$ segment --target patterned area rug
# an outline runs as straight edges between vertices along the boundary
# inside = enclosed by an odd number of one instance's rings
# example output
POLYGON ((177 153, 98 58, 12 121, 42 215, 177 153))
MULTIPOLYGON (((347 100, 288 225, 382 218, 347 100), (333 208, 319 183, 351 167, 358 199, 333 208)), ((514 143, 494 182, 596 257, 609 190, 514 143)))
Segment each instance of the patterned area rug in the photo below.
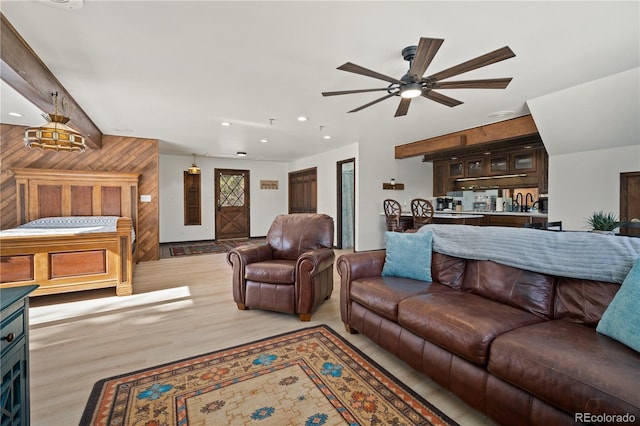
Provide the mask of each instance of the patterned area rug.
POLYGON ((147 426, 174 425, 338 425, 457 425, 453 421, 408 388, 327 326, 320 326, 299 330, 243 345, 99 381, 95 385, 82 417, 80 425, 143 425, 147 426))
POLYGON ((200 241, 181 243, 171 243, 161 244, 161 257, 168 257, 194 255, 217 253, 225 253, 238 246, 249 244, 265 244, 265 238, 253 238, 251 239, 230 240, 216 241, 212 240, 206 241, 200 241))

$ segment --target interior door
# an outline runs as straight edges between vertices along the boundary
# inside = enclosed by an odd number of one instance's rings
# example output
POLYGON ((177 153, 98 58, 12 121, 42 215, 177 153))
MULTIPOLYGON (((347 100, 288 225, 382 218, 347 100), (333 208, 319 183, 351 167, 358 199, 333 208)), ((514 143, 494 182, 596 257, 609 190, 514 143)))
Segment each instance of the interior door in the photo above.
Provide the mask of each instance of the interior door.
MULTIPOLYGON (((640 220, 640 171, 620 174, 620 220, 623 222, 629 222, 633 220, 640 220)), ((620 227, 620 233, 624 235, 629 235, 640 236, 640 222, 636 222, 632 226, 620 227)))
POLYGON ((215 203, 216 207, 215 218, 215 232, 216 240, 247 238, 250 236, 250 231, 249 220, 250 216, 249 179, 249 170, 215 169, 215 203))

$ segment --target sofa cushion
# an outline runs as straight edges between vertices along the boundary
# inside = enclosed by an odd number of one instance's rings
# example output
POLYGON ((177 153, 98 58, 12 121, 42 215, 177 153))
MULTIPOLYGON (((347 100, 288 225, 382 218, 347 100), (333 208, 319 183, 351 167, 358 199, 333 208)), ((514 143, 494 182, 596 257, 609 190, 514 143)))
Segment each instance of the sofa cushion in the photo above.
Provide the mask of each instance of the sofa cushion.
POLYGON ((391 232, 387 231, 385 234, 386 246, 386 257, 382 272, 382 276, 391 276, 409 278, 430 282, 432 281, 431 269, 432 247, 432 232, 408 233, 391 232))
POLYGON ((478 365, 487 364, 489 347, 494 338, 510 330, 542 321, 539 317, 519 309, 468 292, 450 291, 419 295, 402 300, 398 307, 398 323, 417 335, 478 365))
POLYGON ((593 327, 596 326, 602 315, 620 287, 620 284, 588 280, 560 277, 556 289, 556 295, 554 299, 554 319, 564 319, 593 327))
POLYGON ((396 277, 369 277, 355 280, 351 282, 350 289, 350 296, 352 300, 383 317, 392 321, 397 322, 398 316, 398 303, 404 299, 420 294, 448 291, 455 291, 448 287, 437 283, 429 283, 406 278, 396 277))
POLYGON ((601 319, 597 326, 597 331, 606 335, 626 345, 635 350, 640 352, 640 257, 628 274, 620 287, 618 292, 603 314, 601 319))
POLYGON ((270 260, 247 264, 245 268, 245 279, 251 281, 276 284, 293 284, 295 281, 295 271, 296 261, 286 260, 270 260))
POLYGON ((458 290, 462 289, 462 285, 464 276, 466 261, 465 259, 455 257, 435 252, 432 253, 431 270, 432 280, 434 281, 458 290))
POLYGON ((570 413, 586 412, 615 414, 634 413, 639 417, 640 395, 637 388, 640 381, 640 354, 584 325, 562 320, 554 320, 517 329, 497 337, 491 347, 488 370, 496 376, 521 388, 570 413))
POLYGON ((503 303, 525 310, 545 319, 551 319, 553 312, 553 297, 555 289, 556 277, 549 275, 524 270, 490 261, 467 260, 463 289, 503 303))

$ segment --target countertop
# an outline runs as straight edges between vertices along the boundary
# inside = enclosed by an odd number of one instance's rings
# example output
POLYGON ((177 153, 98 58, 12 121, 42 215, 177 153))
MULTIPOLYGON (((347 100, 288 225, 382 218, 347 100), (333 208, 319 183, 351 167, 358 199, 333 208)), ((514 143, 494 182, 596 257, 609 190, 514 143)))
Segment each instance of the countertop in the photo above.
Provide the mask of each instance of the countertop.
MULTIPOLYGON (((487 211, 483 212, 477 211, 465 211, 457 212, 456 211, 444 211, 437 211, 434 213, 434 217, 439 218, 457 218, 464 219, 480 217, 487 215, 496 215, 519 216, 524 216, 541 217, 545 218, 549 216, 545 213, 533 212, 508 212, 504 211, 500 212, 494 211, 487 211)), ((402 211, 401 216, 412 216, 411 211, 402 211)), ((384 216, 384 212, 379 214, 384 216)))

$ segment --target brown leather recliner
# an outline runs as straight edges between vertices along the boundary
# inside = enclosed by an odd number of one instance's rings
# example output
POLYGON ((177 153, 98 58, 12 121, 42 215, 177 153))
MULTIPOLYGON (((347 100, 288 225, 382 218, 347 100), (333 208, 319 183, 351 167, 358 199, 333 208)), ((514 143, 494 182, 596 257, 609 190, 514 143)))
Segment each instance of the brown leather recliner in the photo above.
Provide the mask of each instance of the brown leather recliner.
POLYGON ((266 236, 266 245, 250 245, 237 247, 228 253, 227 261, 233 268, 232 286, 234 300, 240 310, 255 308, 299 315, 300 321, 309 321, 313 312, 327 299, 331 296, 333 289, 333 266, 335 255, 333 250, 334 232, 334 221, 330 216, 323 214, 290 214, 276 216, 266 236))

